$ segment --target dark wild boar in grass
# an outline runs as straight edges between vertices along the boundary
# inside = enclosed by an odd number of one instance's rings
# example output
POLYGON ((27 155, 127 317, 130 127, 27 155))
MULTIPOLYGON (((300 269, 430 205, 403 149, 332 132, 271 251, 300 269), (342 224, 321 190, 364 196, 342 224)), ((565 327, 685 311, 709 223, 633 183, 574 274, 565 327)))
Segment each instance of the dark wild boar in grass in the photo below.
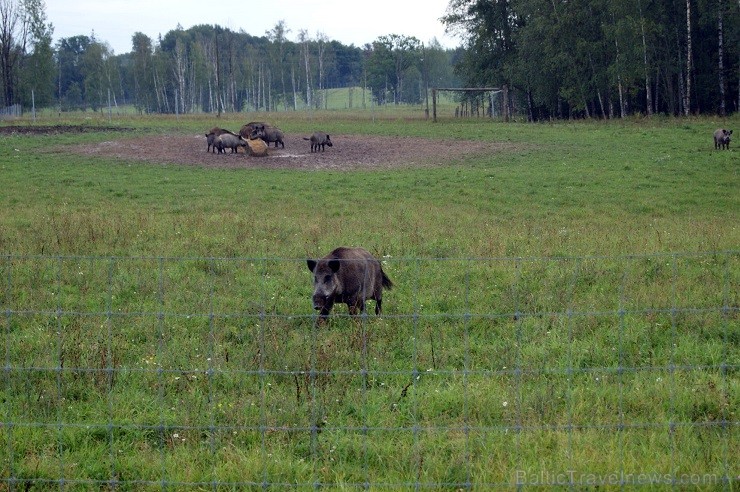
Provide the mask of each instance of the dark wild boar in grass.
POLYGON ((730 146, 731 136, 733 132, 732 130, 721 129, 717 129, 714 133, 714 143, 715 149, 729 149, 730 146))
POLYGON ((365 312, 365 304, 367 300, 375 300, 375 315, 380 315, 382 311, 382 296, 383 288, 392 289, 393 283, 383 270, 379 261, 363 248, 338 247, 323 258, 317 260, 307 259, 308 269, 313 273, 313 283, 314 291, 312 299, 314 309, 320 312, 320 320, 326 320, 335 302, 347 304, 350 316, 365 312))
POLYGON ((310 140, 311 144, 311 152, 318 151, 320 145, 322 152, 325 150, 325 146, 333 147, 333 144, 330 139, 329 135, 323 132, 316 132, 309 138, 303 137, 304 140, 310 140))

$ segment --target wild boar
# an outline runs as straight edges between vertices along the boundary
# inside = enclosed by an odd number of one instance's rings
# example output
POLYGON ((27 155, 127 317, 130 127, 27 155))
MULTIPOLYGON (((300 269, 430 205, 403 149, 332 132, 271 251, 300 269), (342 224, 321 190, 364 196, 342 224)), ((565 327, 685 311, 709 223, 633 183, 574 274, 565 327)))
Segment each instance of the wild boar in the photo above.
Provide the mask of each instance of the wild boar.
POLYGON ((205 135, 207 139, 207 151, 216 152, 215 142, 217 137, 222 134, 226 133, 234 134, 228 130, 217 127, 211 129, 205 135))
POLYGON ((717 129, 714 133, 714 143, 715 149, 729 149, 731 138, 732 130, 721 129, 717 129))
POLYGON ((334 147, 331 141, 329 135, 323 132, 316 132, 309 138, 303 137, 304 140, 310 140, 311 144, 311 152, 318 151, 320 145, 322 152, 325 150, 324 146, 334 147))
POLYGON ((279 143, 283 148, 285 147, 283 139, 284 139, 284 134, 279 128, 267 125, 264 130, 264 134, 261 138, 268 144, 268 148, 270 143, 274 142, 276 149, 279 143))
POLYGON ((240 135, 236 135, 230 132, 219 135, 215 139, 214 144, 218 150, 218 154, 225 153, 225 148, 230 148, 232 153, 237 153, 238 147, 242 147, 246 149, 247 143, 245 139, 240 135))
POLYGON ((251 122, 242 126, 239 133, 242 137, 246 139, 250 139, 263 138, 265 133, 266 123, 262 122, 251 122))
POLYGON ((348 306, 350 315, 355 315, 359 312, 365 312, 365 302, 370 299, 375 301, 375 315, 380 315, 382 308, 382 288, 392 289, 393 283, 382 269, 380 262, 363 248, 354 248, 340 247, 335 249, 323 258, 317 260, 307 259, 307 266, 313 274, 313 281, 314 291, 312 299, 314 309, 320 312, 320 320, 326 320, 335 302, 344 303, 348 306))

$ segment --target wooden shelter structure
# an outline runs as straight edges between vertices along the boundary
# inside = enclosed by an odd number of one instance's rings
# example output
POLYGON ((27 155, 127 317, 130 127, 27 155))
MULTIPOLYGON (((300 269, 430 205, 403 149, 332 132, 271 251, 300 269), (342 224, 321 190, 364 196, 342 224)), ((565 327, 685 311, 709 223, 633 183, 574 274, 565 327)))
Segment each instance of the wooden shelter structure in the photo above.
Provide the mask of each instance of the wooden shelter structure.
POLYGON ((437 93, 440 91, 469 93, 472 92, 491 92, 496 93, 503 92, 503 111, 502 111, 505 121, 509 120, 509 113, 508 88, 505 84, 502 88, 490 87, 464 88, 432 88, 432 108, 433 122, 437 122, 437 93))

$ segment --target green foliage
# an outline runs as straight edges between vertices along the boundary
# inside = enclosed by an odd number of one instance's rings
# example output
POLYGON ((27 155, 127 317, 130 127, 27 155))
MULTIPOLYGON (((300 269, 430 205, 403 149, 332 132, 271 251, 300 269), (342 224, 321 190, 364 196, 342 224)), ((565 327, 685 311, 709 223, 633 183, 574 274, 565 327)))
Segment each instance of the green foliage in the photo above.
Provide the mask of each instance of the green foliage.
POLYGON ((21 73, 19 79, 19 92, 22 99, 22 104, 26 107, 45 107, 53 104, 54 82, 56 74, 52 45, 52 27, 46 23, 46 17, 42 0, 26 0, 24 3, 29 27, 32 49, 24 63, 25 68, 21 73))
MULTIPOLYGON (((414 37, 392 34, 378 38, 373 44, 373 49, 368 62, 368 81, 378 102, 385 103, 386 92, 393 92, 392 103, 397 104, 404 102, 419 102, 418 91, 415 96, 407 94, 407 98, 403 98, 406 82, 413 84, 413 78, 410 82, 405 80, 409 74, 409 70, 420 62, 422 43, 414 37)), ((417 78, 420 71, 416 70, 417 78)))
POLYGON ((687 32, 687 3, 671 1, 619 0, 578 0, 563 2, 544 0, 509 0, 492 2, 481 0, 452 0, 443 22, 466 40, 464 57, 457 68, 461 76, 472 86, 508 85, 514 92, 520 111, 532 119, 579 117, 612 117, 635 113, 687 114, 691 112, 722 112, 720 104, 737 109, 738 67, 738 44, 727 43, 726 39, 738 40, 740 23, 728 20, 740 17, 740 6, 735 2, 691 2, 692 31, 687 32), (719 17, 723 18, 722 69, 719 64, 719 17), (689 80, 695 80, 686 109, 685 91, 689 80), (689 43, 692 48, 692 67, 688 74, 687 53, 689 43), (721 95, 718 89, 721 71, 724 76, 725 94, 721 95))
MULTIPOLYGON (((340 151, 341 135, 382 135, 446 141, 460 149, 458 157, 407 167, 356 171, 193 168, 170 163, 154 164, 77 154, 79 146, 153 134, 197 134, 213 121, 203 117, 121 118, 114 123, 134 131, 0 136, 0 305, 5 369, 0 384, 0 438, 3 460, 0 483, 8 487, 70 488, 256 487, 430 487, 487 489, 556 482, 577 487, 634 485, 673 486, 672 480, 700 479, 706 489, 736 478, 738 375, 738 299, 740 271, 736 150, 714 151, 710 135, 716 126, 737 127, 737 121, 650 119, 614 123, 505 124, 484 120, 419 121, 407 113, 331 111, 264 115, 290 132, 305 132, 319 124, 332 134, 340 151), (306 260, 340 244, 363 245, 379 256, 396 286, 384 296, 384 317, 349 318, 343 305, 325 325, 314 325, 306 260), (485 155, 465 153, 468 139, 502 143, 501 150, 485 155)), ((220 124, 234 127, 245 116, 225 114, 220 124)), ((91 130, 109 121, 86 121, 91 130)))

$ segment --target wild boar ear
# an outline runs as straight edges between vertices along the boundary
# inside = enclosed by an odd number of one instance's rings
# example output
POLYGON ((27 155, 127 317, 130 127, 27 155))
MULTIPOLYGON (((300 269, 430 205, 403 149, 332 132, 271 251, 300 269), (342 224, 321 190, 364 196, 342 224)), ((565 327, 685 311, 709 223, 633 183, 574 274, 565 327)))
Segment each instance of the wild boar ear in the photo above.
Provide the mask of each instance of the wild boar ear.
POLYGON ((339 270, 340 266, 340 260, 338 259, 333 259, 328 262, 328 264, 329 268, 335 273, 339 270))
POLYGON ((307 265, 309 269, 309 270, 313 272, 315 268, 317 263, 316 261, 311 259, 307 259, 307 265))

